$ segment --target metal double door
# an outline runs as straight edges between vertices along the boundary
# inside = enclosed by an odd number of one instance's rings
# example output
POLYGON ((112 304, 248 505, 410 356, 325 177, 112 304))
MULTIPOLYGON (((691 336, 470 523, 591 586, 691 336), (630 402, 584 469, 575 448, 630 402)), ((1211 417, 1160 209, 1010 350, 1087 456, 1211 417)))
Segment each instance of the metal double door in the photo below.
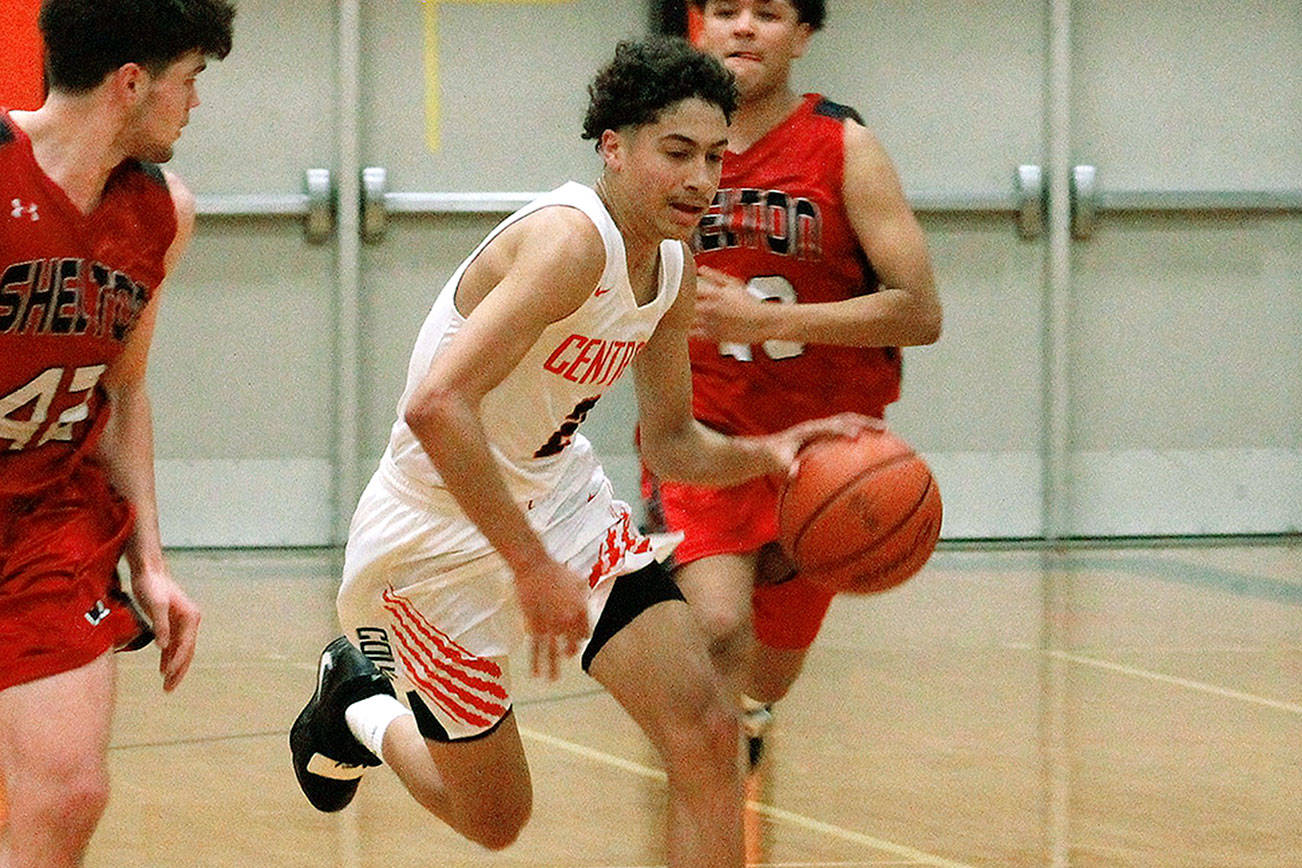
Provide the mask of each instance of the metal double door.
MULTIPOLYGON (((946 310, 946 332, 937 346, 906 351, 905 395, 889 420, 931 460, 946 500, 946 539, 998 539, 1294 533, 1302 524, 1302 86, 1302 4, 1026 0, 927 2, 837 4, 798 68, 797 84, 857 107, 890 151, 927 231, 946 310)), ((451 0, 386 4, 323 0, 296 3, 291 17, 270 0, 243 0, 235 53, 200 79, 202 97, 174 164, 200 196, 200 231, 166 298, 152 366, 164 535, 170 545, 313 545, 337 542, 393 420, 411 342, 438 288, 484 232, 531 192, 597 176, 598 161, 578 135, 588 80, 619 39, 644 34, 651 14, 643 0, 451 0)), ((585 424, 624 498, 636 497, 631 395, 620 389, 585 424)))

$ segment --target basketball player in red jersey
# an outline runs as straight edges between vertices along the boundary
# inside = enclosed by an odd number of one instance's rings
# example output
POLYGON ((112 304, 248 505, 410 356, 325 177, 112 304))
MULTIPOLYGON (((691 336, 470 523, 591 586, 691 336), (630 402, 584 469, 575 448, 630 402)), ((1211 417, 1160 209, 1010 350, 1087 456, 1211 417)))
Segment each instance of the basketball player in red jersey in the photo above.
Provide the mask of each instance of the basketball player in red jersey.
POLYGON ((157 314, 160 284, 186 245, 194 222, 194 199, 180 182, 153 164, 167 160, 196 100, 195 79, 209 56, 224 57, 230 48, 233 8, 224 0, 46 0, 40 13, 49 95, 36 112, 0 112, 0 758, 11 814, 0 847, 0 866, 79 865, 108 798, 107 749, 114 698, 113 651, 157 640, 164 690, 171 691, 186 674, 195 646, 199 612, 168 572, 160 546, 154 490, 151 417, 145 382, 146 359, 157 314), (144 623, 119 587, 115 566, 124 553, 130 566, 132 591, 150 621, 144 623))
MULTIPOLYGON (((925 241, 888 156, 854 111, 817 94, 796 95, 788 79, 791 67, 824 21, 823 0, 692 0, 701 16, 697 46, 722 60, 736 78, 741 100, 731 126, 720 187, 694 241, 699 274, 691 354, 696 418, 726 434, 763 434, 806 419, 849 410, 879 418, 900 392, 900 346, 933 343, 940 335, 941 311, 925 241)), ((781 480, 766 478, 723 489, 705 489, 647 478, 649 516, 687 534, 675 553, 680 587, 698 610, 712 638, 715 663, 743 696, 752 765, 758 760, 770 704, 787 693, 824 618, 833 594, 797 576, 777 545, 776 504, 781 480)))

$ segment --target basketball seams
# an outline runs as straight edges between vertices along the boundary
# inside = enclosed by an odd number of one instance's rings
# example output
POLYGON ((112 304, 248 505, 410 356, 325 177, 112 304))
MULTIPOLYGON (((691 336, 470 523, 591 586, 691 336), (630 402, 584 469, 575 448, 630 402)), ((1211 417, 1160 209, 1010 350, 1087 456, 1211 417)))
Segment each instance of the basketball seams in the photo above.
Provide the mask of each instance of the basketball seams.
POLYGON ((799 572, 835 593, 874 594, 889 590, 916 574, 929 560, 938 539, 943 508, 937 481, 923 458, 903 439, 883 429, 878 436, 836 437, 816 446, 810 443, 778 496, 779 539, 793 563, 809 562, 799 572))
MULTIPOLYGON (((920 496, 912 505, 906 514, 889 529, 861 548, 836 560, 817 568, 808 570, 806 574, 834 573, 855 561, 892 536, 918 515, 935 485, 934 478, 928 475, 927 482, 920 496)), ((905 554, 883 565, 877 570, 877 574, 888 574, 915 553, 915 549, 908 549, 905 554)))
MULTIPOLYGON (((921 561, 914 567, 907 571, 909 575, 915 574, 930 557, 931 551, 921 554, 921 549, 908 549, 898 557, 885 564, 874 574, 874 578, 891 575, 904 564, 910 563, 912 559, 921 557, 921 561)), ((894 588, 899 582, 894 582, 883 587, 876 587, 871 584, 855 583, 846 587, 844 592, 864 594, 876 593, 894 588)), ((812 571, 815 575, 823 571, 812 571)))
MULTIPOLYGON (((886 461, 874 465, 848 480, 822 501, 818 508, 808 515, 793 541, 791 555, 798 564, 797 554, 800 550, 800 545, 810 527, 814 526, 826 511, 834 507, 847 491, 853 489, 863 480, 917 457, 915 452, 910 450, 886 461)), ((842 563, 860 556, 878 542, 891 534, 917 510, 921 502, 920 500, 906 516, 886 533, 878 535, 876 539, 855 552, 840 559, 837 563, 842 563)), ((933 481, 929 477, 928 484, 923 493, 924 498, 933 481)))

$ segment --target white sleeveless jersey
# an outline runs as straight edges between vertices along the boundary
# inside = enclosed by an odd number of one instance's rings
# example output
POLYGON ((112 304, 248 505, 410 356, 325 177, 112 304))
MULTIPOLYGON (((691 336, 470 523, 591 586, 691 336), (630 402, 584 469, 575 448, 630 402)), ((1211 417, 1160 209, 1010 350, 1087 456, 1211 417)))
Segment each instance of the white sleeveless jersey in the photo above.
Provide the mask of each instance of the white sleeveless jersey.
POLYGON ((608 211, 592 188, 571 182, 538 198, 501 222, 458 268, 441 291, 421 329, 408 368, 407 381, 384 460, 387 470, 397 470, 403 481, 441 501, 442 480, 403 417, 412 394, 444 347, 452 341, 466 320, 454 307, 455 291, 468 265, 508 226, 542 208, 558 206, 579 208, 598 228, 605 244, 606 264, 599 282, 585 302, 569 316, 549 325, 513 371, 483 398, 480 409, 483 425, 512 497, 521 505, 574 485, 587 484, 598 465, 588 440, 575 432, 590 409, 637 355, 678 295, 684 265, 682 244, 668 240, 661 242, 657 295, 647 304, 638 306, 629 282, 624 241, 608 211))

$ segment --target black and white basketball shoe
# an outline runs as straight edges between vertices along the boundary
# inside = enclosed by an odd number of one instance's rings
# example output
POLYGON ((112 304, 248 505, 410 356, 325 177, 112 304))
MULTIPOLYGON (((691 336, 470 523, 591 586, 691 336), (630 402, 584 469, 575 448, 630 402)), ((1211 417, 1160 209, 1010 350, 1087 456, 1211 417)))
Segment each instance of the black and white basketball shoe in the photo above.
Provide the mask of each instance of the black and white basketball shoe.
POLYGON ((321 655, 316 690, 291 727, 289 739, 293 765, 299 785, 311 804, 321 812, 335 812, 347 806, 353 798, 366 769, 380 765, 381 760, 354 737, 345 720, 345 711, 354 702, 379 694, 396 695, 387 678, 343 635, 327 645, 321 655))

